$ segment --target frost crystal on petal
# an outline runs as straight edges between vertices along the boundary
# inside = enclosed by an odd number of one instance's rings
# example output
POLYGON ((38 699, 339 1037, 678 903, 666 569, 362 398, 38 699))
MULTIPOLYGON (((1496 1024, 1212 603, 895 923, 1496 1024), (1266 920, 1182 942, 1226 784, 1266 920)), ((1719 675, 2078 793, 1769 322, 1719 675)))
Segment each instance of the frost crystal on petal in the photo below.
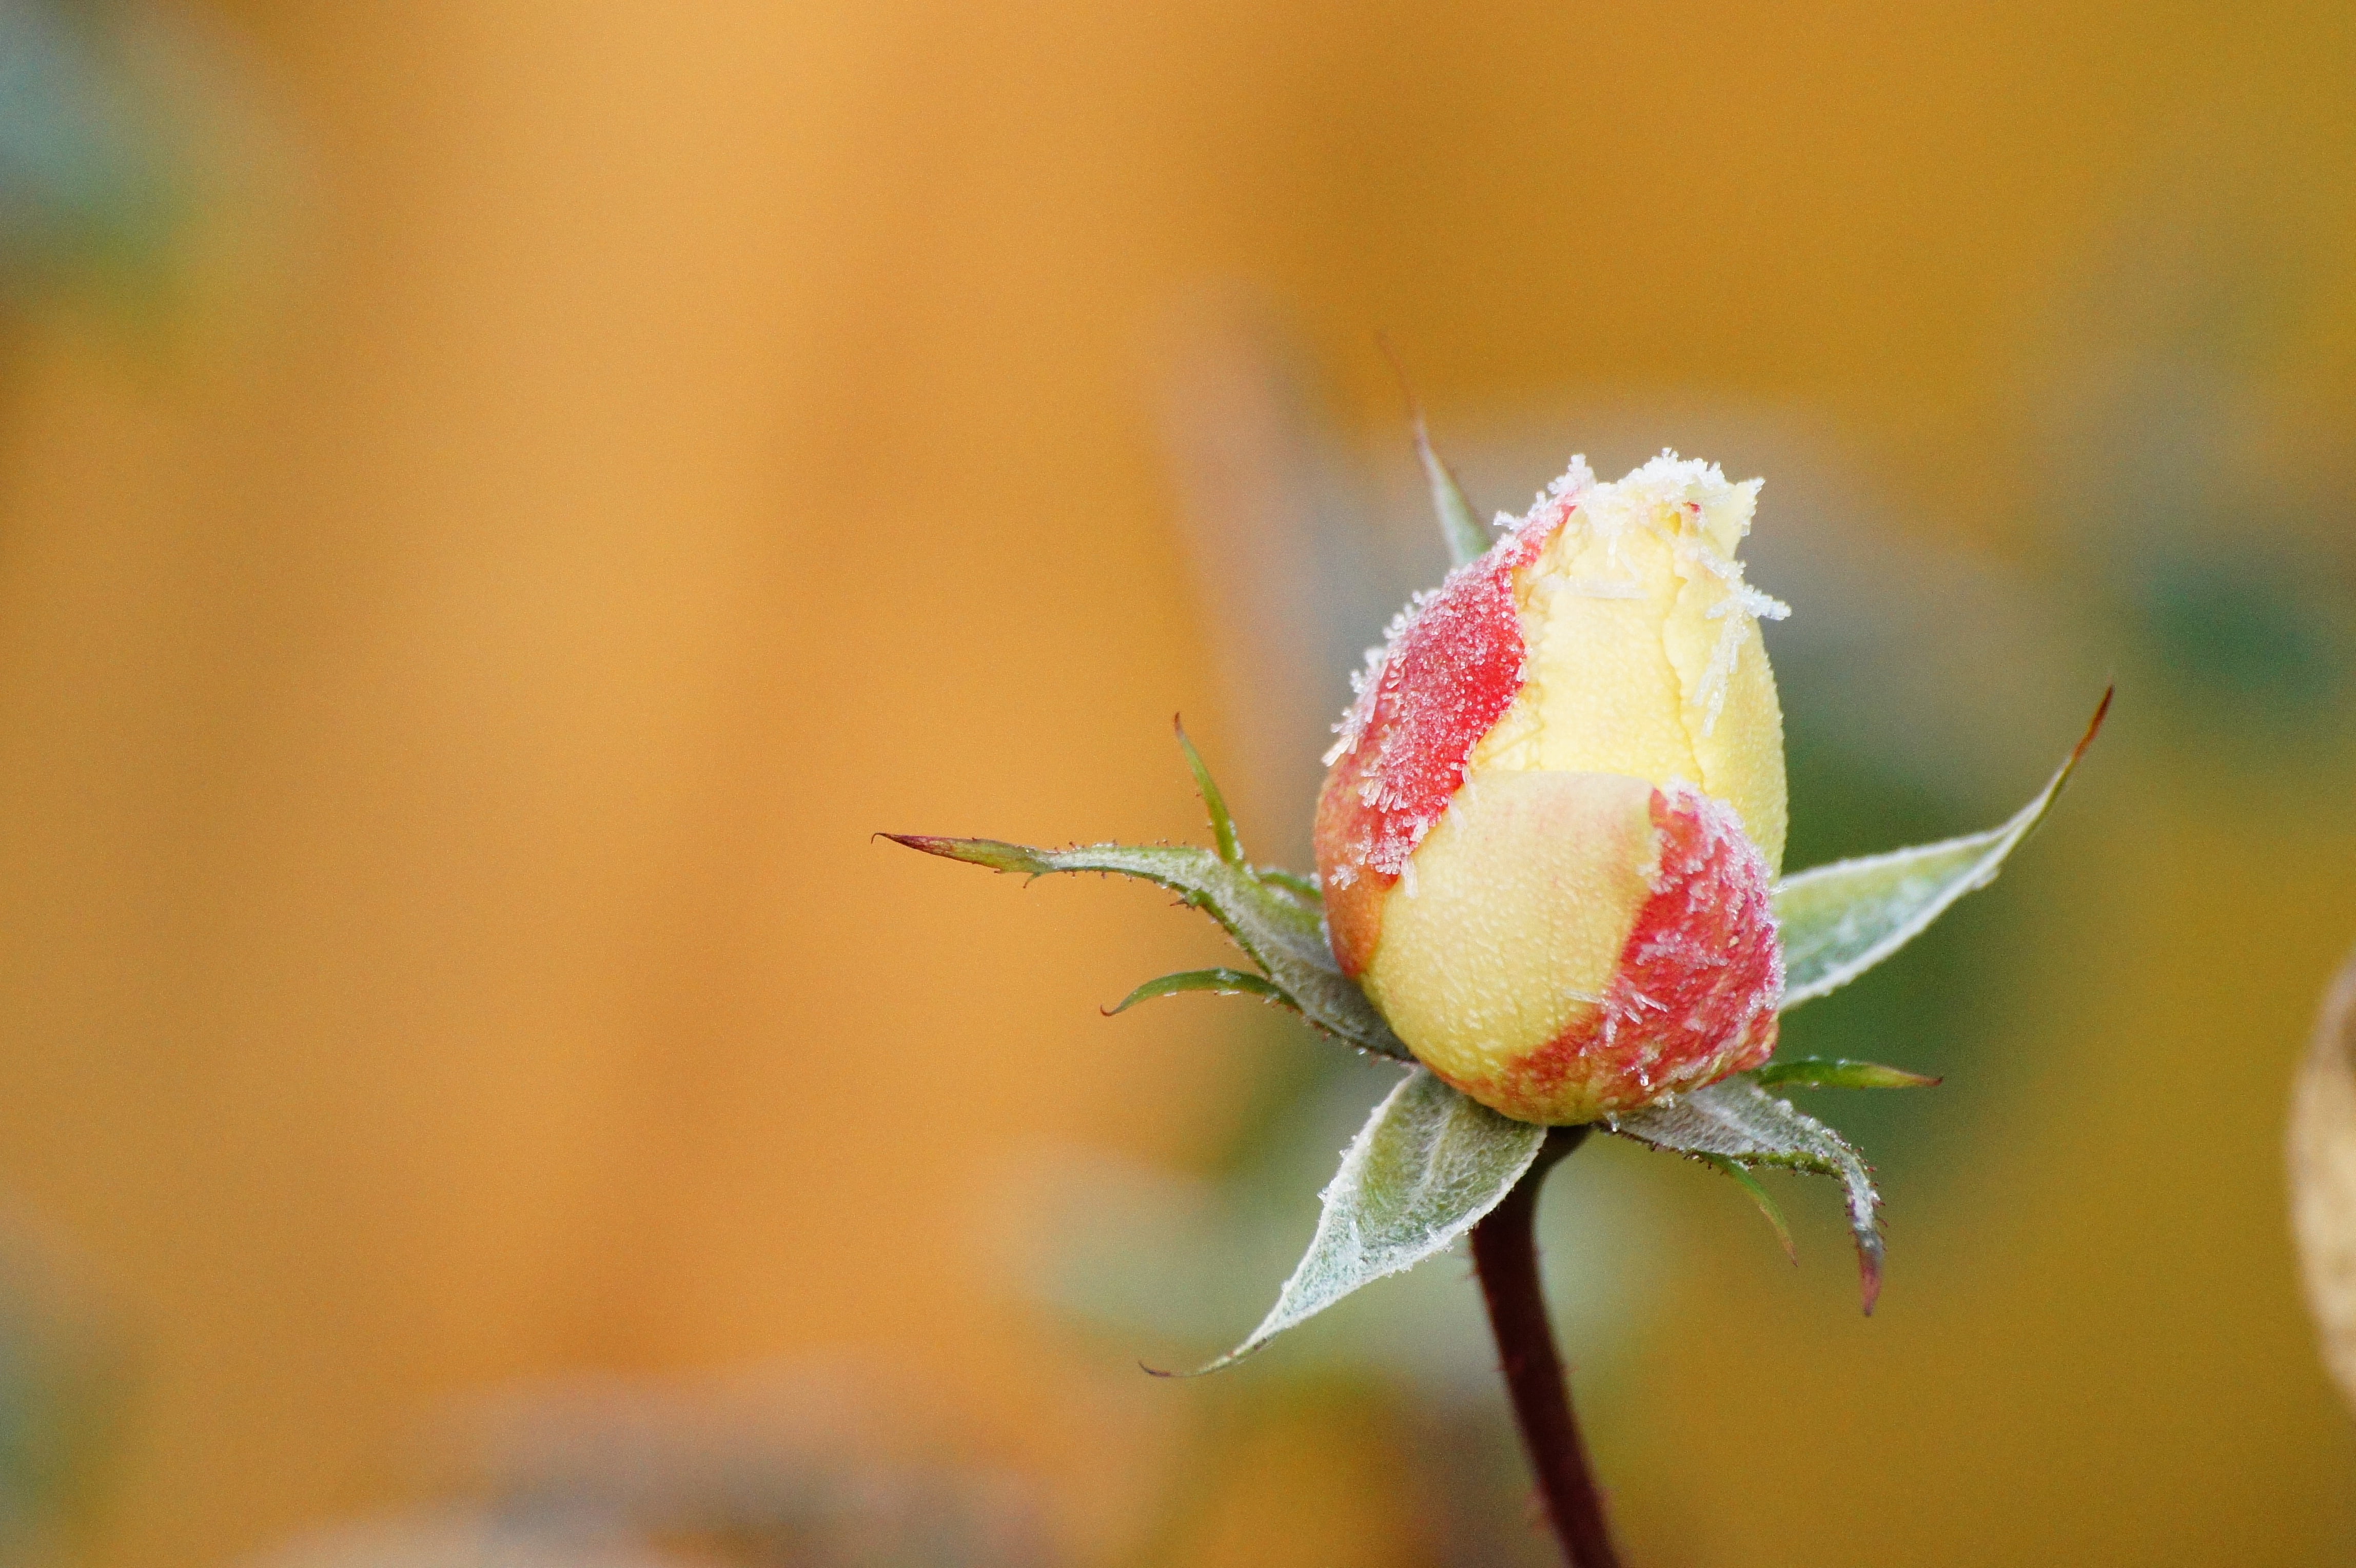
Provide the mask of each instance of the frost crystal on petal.
POLYGON ((1748 530, 1761 482, 1730 483, 1717 465, 1663 453, 1614 483, 1602 485, 1579 457, 1489 549, 1405 607, 1354 683, 1354 700, 1338 725, 1318 811, 1317 853, 1330 886, 1347 895, 1328 902, 1337 956, 1354 977, 1371 961, 1382 922, 1382 900, 1402 878, 1411 856, 1476 771, 1584 771, 1665 781, 1676 773, 1697 777, 1758 824, 1772 858, 1781 859, 1783 808, 1780 750, 1768 765, 1740 747, 1700 746, 1728 712, 1775 723, 1772 682, 1760 698, 1749 665, 1757 647, 1756 621, 1785 616, 1786 607, 1746 585, 1735 551, 1748 530))
POLYGON ((1333 824, 1343 854, 1328 872, 1365 869, 1394 879, 1463 783, 1470 753, 1520 690, 1526 650, 1513 590, 1513 573, 1536 555, 1558 520, 1520 526, 1483 557, 1451 572, 1439 588, 1417 596, 1391 622, 1383 649, 1370 651, 1366 666, 1355 682, 1356 699, 1338 727, 1339 742, 1327 755, 1329 801, 1347 800, 1353 825, 1333 824))
MULTIPOLYGON (((1710 580, 1721 585, 1724 595, 1703 614, 1720 625, 1710 657, 1687 699, 1700 714, 1699 734, 1710 736, 1722 714, 1748 628, 1758 620, 1783 620, 1790 607, 1748 585, 1735 549, 1748 533, 1761 479, 1730 483, 1719 465, 1665 451, 1612 484, 1598 486, 1581 460, 1543 494, 1521 525, 1526 528, 1544 519, 1557 528, 1575 517, 1617 566, 1623 543, 1642 534, 1666 544, 1678 575, 1688 581, 1710 580)), ((1641 599, 1646 595, 1641 581, 1623 577, 1564 577, 1540 585, 1546 592, 1595 599, 1641 599)))
MULTIPOLYGON (((1322 764, 1329 768, 1343 756, 1355 751, 1372 716, 1373 693, 1379 685, 1387 650, 1381 646, 1366 649, 1362 668, 1350 673, 1354 701, 1333 727, 1339 738, 1322 757, 1322 764)), ((1395 634, 1397 624, 1396 618, 1392 629, 1395 634)))
POLYGON ((1704 549, 1694 550, 1694 560, 1726 585, 1727 596, 1704 613, 1708 618, 1722 624, 1709 661, 1694 698, 1705 710, 1702 735, 1711 735, 1723 708, 1730 682, 1740 656, 1746 624, 1762 619, 1782 621, 1791 614, 1790 606, 1746 584, 1740 561, 1712 556, 1704 549))
MULTIPOLYGON (((1576 1006, 1553 1031, 1515 1035, 1476 1021, 1451 1023, 1441 1037, 1421 1032, 1431 1017, 1427 1010, 1393 1015, 1394 1025, 1430 1067, 1471 1096, 1511 1117, 1541 1122, 1581 1122, 1637 1110, 1673 1091, 1696 1089, 1766 1060, 1776 1040, 1776 1009, 1784 981, 1766 863, 1730 808, 1688 785, 1675 782, 1648 791, 1653 860, 1610 969, 1591 994, 1569 992, 1576 1006)), ((1462 960, 1445 929, 1410 923, 1382 938, 1423 942, 1419 950, 1452 974, 1462 960)), ((1395 993, 1377 991, 1377 1005, 1391 1007, 1395 993)))

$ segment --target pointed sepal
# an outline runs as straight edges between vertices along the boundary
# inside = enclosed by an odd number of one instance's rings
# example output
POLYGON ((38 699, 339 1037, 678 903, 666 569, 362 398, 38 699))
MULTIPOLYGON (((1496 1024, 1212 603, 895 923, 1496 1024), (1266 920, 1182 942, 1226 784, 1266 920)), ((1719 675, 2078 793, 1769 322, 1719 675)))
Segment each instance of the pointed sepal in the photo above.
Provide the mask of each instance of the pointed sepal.
POLYGON ((1942 1079, 1875 1063, 1846 1059, 1807 1058, 1772 1061, 1747 1075, 1762 1087, 1869 1089, 1899 1089, 1937 1087, 1942 1079))
POLYGON ((1787 1259, 1795 1265, 1798 1262, 1795 1243, 1788 1224, 1772 1197, 1751 1172, 1730 1157, 1719 1155, 1703 1155, 1698 1157, 1735 1182, 1751 1200, 1770 1225, 1787 1259))
POLYGON ((1399 1273, 1447 1249, 1503 1200, 1539 1155, 1548 1129, 1500 1116, 1417 1068, 1379 1104, 1344 1154, 1339 1171, 1321 1196, 1322 1213, 1310 1246, 1265 1319, 1237 1348, 1200 1369, 1206 1372, 1228 1366, 1373 1281, 1399 1273))
POLYGON ((1452 565, 1461 567, 1484 555, 1494 543, 1494 536, 1477 516, 1452 472, 1438 456, 1430 442, 1424 413, 1399 358, 1386 338, 1380 342, 1406 399, 1414 444, 1428 484, 1440 532, 1452 565))
POLYGON ((1787 973, 1782 1005, 1786 1009, 1839 988, 1910 942, 1958 899, 1993 881, 2008 855, 2044 821, 2102 726, 2113 695, 2107 690, 2086 733, 2040 793, 2009 821, 1992 830, 1947 841, 1819 866, 1788 878, 1775 891, 1774 907, 1787 973))
POLYGON ((1414 439, 1452 566, 1462 566, 1486 553, 1494 542, 1494 534, 1480 521, 1454 476, 1431 446, 1421 413, 1418 408, 1413 418, 1414 439))
POLYGON ((1291 999, 1272 983, 1257 973, 1224 967, 1167 974, 1143 983, 1115 1005, 1103 1010, 1107 1016, 1118 1015, 1144 1001, 1190 992, 1205 992, 1221 995, 1249 994, 1291 1006, 1291 999))
POLYGON ((1220 789, 1180 720, 1173 718, 1173 730, 1206 813, 1219 859, 1231 866, 1245 866, 1246 858, 1237 830, 1220 789))
POLYGON ((1607 1130, 1655 1148, 1752 1169, 1763 1166, 1805 1171, 1835 1177, 1843 1183, 1848 1220, 1858 1252, 1864 1310, 1869 1316, 1879 1293, 1884 1247, 1879 1225, 1879 1200, 1869 1169, 1857 1150, 1837 1133, 1740 1076, 1606 1122, 1607 1130))
POLYGON ((1144 880, 1163 887, 1214 918, 1280 993, 1312 1024, 1358 1048, 1406 1060, 1411 1056, 1355 983, 1340 973, 1324 932, 1321 907, 1296 878, 1274 879, 1248 866, 1229 864, 1209 850, 1193 846, 1099 844, 1055 850, 991 840, 884 834, 909 848, 1005 872, 1034 876, 1058 873, 1098 872, 1144 880))

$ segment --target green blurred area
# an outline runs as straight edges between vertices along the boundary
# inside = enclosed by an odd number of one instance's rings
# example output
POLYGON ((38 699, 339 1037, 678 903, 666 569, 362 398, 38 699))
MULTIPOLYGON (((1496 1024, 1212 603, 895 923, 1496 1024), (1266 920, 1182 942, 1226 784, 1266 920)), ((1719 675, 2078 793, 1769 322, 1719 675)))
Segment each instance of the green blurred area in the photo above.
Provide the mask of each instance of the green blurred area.
POLYGON ((154 287, 187 194, 174 148, 182 128, 163 95, 135 14, 104 3, 64 4, 45 0, 10 0, 0 7, 0 285, 15 295, 103 280, 110 288, 136 292, 154 287))

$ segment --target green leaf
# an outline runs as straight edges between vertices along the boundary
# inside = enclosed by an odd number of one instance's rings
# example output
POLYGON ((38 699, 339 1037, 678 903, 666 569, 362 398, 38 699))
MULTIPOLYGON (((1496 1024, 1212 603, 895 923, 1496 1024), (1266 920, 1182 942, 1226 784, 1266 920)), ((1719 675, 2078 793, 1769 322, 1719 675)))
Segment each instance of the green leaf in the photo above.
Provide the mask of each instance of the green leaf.
POLYGON ((1903 947, 1962 897, 1992 882, 2011 852, 2045 819, 2101 727, 2112 699, 2106 692, 2083 737, 2039 795, 2006 823, 1981 833, 1814 868, 1783 881, 1773 897, 1786 969, 1783 1009, 1831 993, 1903 947))
POLYGON ((1094 871, 1134 877, 1163 886, 1215 919, 1309 1022, 1356 1047, 1406 1060, 1411 1056, 1355 983, 1340 972, 1324 933, 1321 904, 1284 883, 1276 883, 1251 868, 1225 862, 1211 851, 1194 846, 1101 844, 1051 850, 992 840, 884 834, 909 848, 1005 872, 1035 875, 1094 871))
POLYGON ((1548 1129, 1506 1118, 1470 1100, 1418 1067, 1379 1104, 1344 1155, 1337 1175, 1321 1195, 1323 1208, 1311 1245, 1265 1319, 1237 1349, 1201 1369, 1225 1368, 1376 1279, 1402 1272, 1445 1250, 1504 1199, 1537 1156, 1548 1129))
POLYGON ((1719 1155, 1701 1155, 1699 1158, 1736 1182, 1752 1200, 1771 1226, 1787 1258, 1797 1265, 1796 1246, 1785 1219, 1772 1196, 1755 1176, 1730 1157, 1719 1155))
POLYGON ((1222 995, 1252 994, 1290 1005, 1292 1001, 1279 987, 1259 974, 1222 967, 1165 975, 1141 984, 1115 1006, 1104 1010, 1108 1015, 1118 1015, 1144 1001, 1186 992, 1208 992, 1222 995))
POLYGON ((1655 1104, 1637 1113, 1606 1120, 1607 1130, 1655 1148, 1692 1155, 1714 1164, 1722 1159, 1747 1169, 1768 1165, 1834 1176, 1844 1184, 1848 1219, 1858 1251, 1864 1308, 1869 1316, 1879 1293, 1883 1244, 1878 1220, 1879 1199, 1867 1165, 1856 1149, 1828 1127, 1768 1093, 1746 1078, 1739 1077, 1655 1104))
POLYGON ((1748 1075, 1762 1087, 1788 1086, 1806 1088, 1895 1089, 1933 1087, 1943 1082, 1941 1079, 1870 1062, 1832 1058, 1794 1058, 1772 1062, 1748 1075))
POLYGON ((1247 861, 1235 826, 1221 792, 1200 755, 1178 720, 1173 718, 1173 730, 1209 818, 1219 858, 1229 865, 1243 866, 1247 861))

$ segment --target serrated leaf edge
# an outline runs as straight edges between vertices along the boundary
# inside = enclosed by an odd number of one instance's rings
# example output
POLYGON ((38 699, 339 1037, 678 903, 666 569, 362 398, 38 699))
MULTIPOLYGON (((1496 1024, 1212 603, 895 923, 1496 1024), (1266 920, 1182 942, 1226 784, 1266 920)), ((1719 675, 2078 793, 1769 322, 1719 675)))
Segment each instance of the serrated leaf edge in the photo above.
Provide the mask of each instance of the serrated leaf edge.
POLYGON ((1709 1162, 1713 1154, 1746 1167, 1770 1166, 1830 1176, 1842 1182, 1845 1206, 1858 1257, 1863 1311, 1869 1317, 1878 1303, 1886 1249, 1878 1220, 1881 1201, 1864 1155, 1834 1128, 1754 1084, 1745 1076, 1738 1076, 1622 1116, 1604 1118, 1602 1129, 1660 1151, 1709 1162), (1763 1148, 1752 1152, 1712 1150, 1672 1141, 1655 1121, 1648 1136, 1647 1122, 1697 1103, 1731 1134, 1742 1132, 1736 1114, 1748 1108, 1732 1106, 1719 1111, 1706 1102, 1716 1097, 1747 1094, 1772 1104, 1776 1113, 1796 1122, 1802 1133, 1818 1133, 1834 1147, 1831 1156, 1806 1151, 1763 1148))
POLYGON ((1539 1155, 1549 1129, 1504 1117, 1461 1094, 1419 1066, 1409 1069, 1373 1112, 1345 1151, 1336 1175, 1320 1193, 1321 1210, 1317 1227, 1301 1259, 1280 1290, 1277 1301, 1257 1327, 1236 1348, 1188 1374, 1146 1369, 1162 1377, 1204 1375, 1229 1368, 1288 1331, 1376 1281, 1401 1273, 1448 1250, 1503 1200, 1539 1155), (1475 1123, 1522 1137, 1527 1145, 1511 1164, 1510 1174, 1487 1196, 1426 1234, 1421 1242, 1306 1312, 1292 1312, 1295 1294, 1320 1262, 1337 1225, 1355 1220, 1338 1219, 1335 1197, 1363 1176, 1386 1121, 1408 1096, 1427 1090, 1449 1097, 1451 1112, 1464 1112, 1483 1120, 1475 1123))
POLYGON ((1355 983, 1341 974, 1324 933, 1321 908, 1289 888, 1271 885, 1251 867, 1224 863, 1213 851, 1194 845, 1126 845, 1109 843, 1050 851, 999 841, 884 834, 894 841, 926 853, 1006 872, 1035 875, 1095 872, 1147 881, 1176 894, 1182 903, 1207 913, 1310 1024, 1351 1047, 1404 1061, 1413 1058, 1355 983))
POLYGON ((2084 734, 2042 790, 2019 811, 1996 828, 1929 843, 1831 863, 1804 871, 1784 880, 1775 891, 1778 900, 1786 893, 1837 875, 1873 870, 1911 860, 1981 845, 1982 856, 1970 875, 1957 878, 1912 917, 1855 958, 1797 991, 1787 991, 1778 1004, 1781 1012, 1830 993, 1880 963, 1908 944, 1963 897, 1993 883, 2009 856, 2048 816, 2104 725, 2116 688, 2106 689, 2084 734))

